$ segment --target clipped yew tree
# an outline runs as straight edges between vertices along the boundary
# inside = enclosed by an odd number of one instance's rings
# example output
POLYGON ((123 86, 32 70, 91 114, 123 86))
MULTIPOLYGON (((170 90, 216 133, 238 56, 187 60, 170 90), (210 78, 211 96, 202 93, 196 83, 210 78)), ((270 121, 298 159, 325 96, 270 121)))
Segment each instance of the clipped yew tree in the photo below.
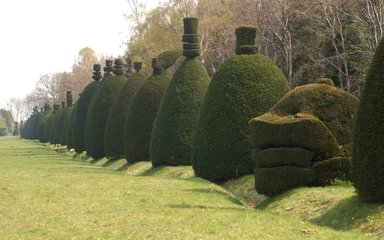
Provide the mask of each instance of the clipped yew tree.
POLYGON ((365 202, 380 203, 384 203, 384 119, 384 104, 383 100, 384 86, 384 68, 383 64, 384 58, 384 40, 382 39, 377 48, 369 69, 364 86, 361 93, 356 119, 353 148, 352 167, 352 181, 357 191, 360 198, 365 202))
POLYGON ((101 64, 94 64, 93 67, 94 72, 92 78, 94 81, 89 84, 85 87, 76 103, 76 107, 73 112, 73 119, 74 123, 72 131, 73 145, 74 148, 77 153, 80 153, 86 150, 85 143, 85 132, 87 116, 87 111, 90 103, 96 91, 100 84, 100 79, 102 78, 101 69, 101 64))
POLYGON ((67 104, 63 111, 62 116, 61 123, 60 128, 61 126, 60 143, 60 144, 64 145, 68 145, 67 136, 70 126, 70 121, 73 110, 73 100, 72 93, 71 91, 67 91, 66 94, 66 102, 67 104))
POLYGON ((288 84, 282 72, 272 60, 258 53, 258 48, 255 44, 256 28, 248 26, 243 26, 236 29, 236 56, 224 62, 214 75, 208 89, 202 108, 193 145, 193 168, 196 175, 211 181, 219 182, 251 173, 254 169, 250 159, 250 146, 248 124, 249 119, 267 112, 289 89, 288 84))
POLYGON ((162 97, 171 79, 165 72, 168 67, 172 66, 181 55, 181 51, 177 50, 170 50, 162 53, 156 58, 152 59, 153 74, 144 81, 144 82, 133 97, 131 104, 128 111, 127 119, 125 125, 124 146, 125 156, 128 162, 131 163, 141 161, 149 161, 149 146, 153 125, 160 103, 162 97))
POLYGON ((48 120, 52 113, 52 110, 48 103, 47 102, 44 106, 44 111, 39 118, 37 126, 37 139, 41 142, 43 141, 44 135, 44 129, 48 120))
POLYGON ((150 144, 150 157, 153 166, 166 165, 191 165, 192 146, 192 142, 201 107, 210 79, 204 67, 197 58, 200 54, 199 36, 197 34, 198 18, 184 18, 183 54, 186 58, 181 65, 176 71, 163 97, 154 124, 150 144))
POLYGON ((61 142, 62 123, 62 115, 66 105, 66 102, 64 101, 61 102, 61 107, 54 116, 54 122, 52 134, 51 141, 49 141, 53 144, 60 144, 61 142))
POLYGON ((315 83, 297 87, 289 92, 274 106, 267 113, 253 119, 249 122, 251 137, 252 159, 255 165, 255 188, 258 193, 268 195, 274 195, 299 186, 327 185, 336 179, 350 181, 351 158, 350 147, 353 134, 353 122, 359 100, 353 95, 333 86, 333 82, 329 79, 321 79, 315 83))
POLYGON ((96 159, 100 158, 105 156, 104 141, 105 131, 108 117, 110 113, 111 109, 121 90, 126 80, 126 78, 119 75, 121 77, 117 77, 110 74, 111 70, 116 73, 122 71, 122 65, 123 63, 121 59, 117 59, 113 62, 115 63, 113 68, 111 67, 112 63, 111 61, 107 61, 106 71, 102 80, 100 86, 96 91, 89 105, 87 119, 87 123, 86 132, 87 130, 86 143, 88 148, 87 151, 88 155, 96 159))
POLYGON ((54 103, 52 113, 48 115, 47 114, 48 119, 46 119, 46 123, 44 126, 43 131, 43 135, 41 140, 39 139, 42 143, 51 142, 52 144, 53 132, 54 132, 55 116, 59 110, 61 105, 55 104, 54 103))
MULTIPOLYGON (((130 75, 128 79, 125 83, 120 93, 111 110, 111 112, 108 118, 104 141, 105 153, 108 158, 118 158, 124 156, 124 133, 125 123, 130 105, 133 97, 137 90, 141 86, 145 79, 145 75, 140 72, 142 64, 141 62, 135 62, 134 65, 136 72, 130 75)), ((118 72, 116 77, 125 78, 122 74, 122 72, 118 72)))

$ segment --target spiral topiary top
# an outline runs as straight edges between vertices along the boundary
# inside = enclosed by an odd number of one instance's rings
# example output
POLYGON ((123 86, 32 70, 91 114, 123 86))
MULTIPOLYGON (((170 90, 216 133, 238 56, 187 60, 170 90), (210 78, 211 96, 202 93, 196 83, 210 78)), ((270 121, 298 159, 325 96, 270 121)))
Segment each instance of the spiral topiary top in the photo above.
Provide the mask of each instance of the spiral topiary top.
POLYGON ((258 47, 254 44, 256 44, 256 40, 255 42, 257 30, 255 27, 249 26, 240 26, 235 30, 236 38, 236 53, 237 55, 246 54, 257 54, 258 52, 258 47))
POLYGON ((113 74, 118 75, 123 75, 123 63, 121 59, 117 58, 116 60, 115 58, 113 69, 113 74))
POLYGON ((190 17, 188 17, 183 19, 184 27, 184 34, 182 39, 183 43, 183 56, 187 57, 188 58, 192 58, 200 56, 201 53, 200 48, 200 41, 198 33, 197 35, 198 29, 198 25, 199 21, 198 18, 190 17))

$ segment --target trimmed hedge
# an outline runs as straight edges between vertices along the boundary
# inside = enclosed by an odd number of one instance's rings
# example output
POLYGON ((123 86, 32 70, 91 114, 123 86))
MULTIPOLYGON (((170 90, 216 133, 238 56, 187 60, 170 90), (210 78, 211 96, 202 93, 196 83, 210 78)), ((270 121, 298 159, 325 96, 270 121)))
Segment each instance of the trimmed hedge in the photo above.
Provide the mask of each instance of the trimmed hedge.
POLYGON ((384 112, 384 103, 383 99, 384 85, 384 69, 383 65, 384 57, 384 40, 381 40, 377 48, 369 69, 364 86, 361 92, 359 105, 356 120, 353 149, 352 172, 352 181, 361 199, 365 202, 384 203, 384 112))
POLYGON ((196 175, 212 181, 218 182, 238 177, 252 172, 253 166, 250 160, 250 143, 249 138, 248 121, 253 117, 263 114, 279 100, 289 89, 287 81, 281 71, 272 60, 259 54, 254 55, 239 55, 232 58, 223 63, 213 77, 208 89, 202 108, 193 145, 193 168, 196 175))
POLYGON ((318 83, 297 87, 285 95, 269 112, 250 121, 252 157, 256 167, 255 172, 255 180, 259 181, 256 185, 256 190, 263 194, 276 194, 298 186, 325 185, 336 179, 350 180, 350 158, 349 145, 352 141, 353 125, 353 119, 359 100, 351 94, 334 87, 329 79, 319 79, 318 83), (298 179, 292 179, 296 184, 286 180, 286 174, 294 178, 298 170, 290 167, 300 167, 313 170, 314 175, 308 175, 309 179, 301 179, 307 175, 298 175, 298 179), (284 153, 276 153, 275 148, 284 148, 284 153), (271 174, 277 180, 269 182, 272 177, 265 174, 271 174), (303 158, 307 160, 303 166, 303 158), (282 171, 281 167, 289 167, 282 171), (306 156, 308 151, 313 154, 306 156), (301 152, 296 151, 301 148, 301 152))
POLYGON ((54 116, 54 122, 52 134, 50 143, 51 142, 53 144, 60 144, 61 140, 62 124, 62 117, 65 107, 65 102, 62 102, 61 109, 57 111, 55 115, 54 116))
POLYGON ((52 144, 52 141, 54 130, 55 116, 58 111, 59 111, 60 107, 58 104, 54 104, 52 114, 51 113, 44 128, 43 137, 42 142, 51 142, 52 144))
POLYGON ((139 161, 149 161, 149 148, 151 135, 154 121, 163 95, 171 79, 165 72, 163 67, 173 65, 180 56, 180 51, 178 51, 179 55, 174 54, 168 51, 166 51, 159 55, 159 61, 153 59, 153 74, 148 78, 144 82, 133 97, 131 104, 129 108, 125 127, 124 146, 125 156, 128 162, 132 163, 139 161), (173 56, 172 61, 167 61, 161 59, 165 56, 173 56), (163 64, 167 62, 170 64, 163 64))
POLYGON ((200 62, 196 59, 186 59, 177 70, 174 75, 163 97, 154 123, 150 145, 150 158, 154 166, 165 165, 191 165, 192 144, 193 138, 201 107, 210 79, 206 71, 200 62))
POLYGON ((64 145, 68 145, 67 138, 67 134, 69 129, 70 121, 73 110, 73 104, 72 93, 71 91, 67 91, 67 107, 63 109, 61 124, 63 124, 59 127, 61 127, 60 144, 64 145))
MULTIPOLYGON (((125 83, 117 99, 112 107, 111 112, 108 118, 106 128, 104 142, 106 156, 110 158, 116 158, 121 157, 125 155, 124 148, 124 130, 130 104, 134 95, 139 88, 143 83, 145 79, 145 76, 139 72, 131 74, 131 75, 125 83)), ((137 70, 138 64, 135 62, 134 64, 137 70)))
POLYGON ((86 137, 86 127, 87 113, 89 105, 96 91, 100 84, 101 74, 100 70, 101 68, 100 64, 94 64, 93 68, 94 72, 92 77, 94 81, 87 85, 82 92, 76 104, 76 107, 73 112, 74 118, 74 122, 73 131, 72 135, 74 148, 77 153, 80 153, 86 150, 86 145, 85 141, 86 137))
MULTIPOLYGON (((126 80, 125 76, 114 76, 110 75, 108 71, 112 70, 109 61, 106 68, 107 72, 105 73, 101 84, 92 98, 91 102, 90 102, 87 114, 87 126, 88 135, 86 136, 87 151, 88 155, 96 159, 101 158, 105 156, 104 143, 104 139, 107 120, 114 102, 117 98, 126 80)), ((115 63, 119 64, 119 61, 115 61, 115 63)))

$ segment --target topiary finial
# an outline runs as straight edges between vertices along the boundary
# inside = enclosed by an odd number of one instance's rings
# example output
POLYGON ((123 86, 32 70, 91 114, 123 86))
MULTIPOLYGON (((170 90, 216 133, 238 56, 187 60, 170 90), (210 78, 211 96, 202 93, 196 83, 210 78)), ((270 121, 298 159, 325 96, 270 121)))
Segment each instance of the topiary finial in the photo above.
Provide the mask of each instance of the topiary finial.
POLYGON ((60 108, 60 105, 58 104, 54 104, 53 107, 53 112, 57 112, 60 108))
POLYGON ((152 58, 152 65, 153 71, 153 75, 160 74, 164 72, 164 68, 163 70, 160 64, 159 63, 159 62, 157 58, 152 58))
POLYGON ((118 59, 115 59, 113 69, 113 74, 118 75, 122 75, 123 73, 123 62, 120 58, 116 58, 118 59))
POLYGON ((183 19, 184 27, 184 34, 182 39, 183 43, 183 56, 187 57, 188 58, 192 58, 200 56, 201 53, 200 48, 200 39, 198 33, 197 35, 199 19, 197 18, 192 17, 188 17, 183 19))
POLYGON ((237 28, 236 28, 235 32, 236 36, 236 54, 239 55, 245 54, 248 55, 253 54, 257 54, 258 52, 258 46, 256 46, 256 38, 257 28, 252 26, 241 26, 237 28))
POLYGON ((68 91, 67 90, 66 95, 67 106, 70 107, 73 105, 72 91, 68 91))
POLYGON ((142 68, 142 62, 135 62, 133 63, 134 69, 137 71, 135 72, 140 72, 140 71, 142 68))
POLYGON ((94 72, 93 73, 93 77, 92 75, 93 80, 98 81, 102 78, 101 71, 101 64, 94 64, 93 67, 94 72))
POLYGON ((329 85, 334 86, 334 83, 331 79, 327 78, 318 78, 316 81, 317 84, 325 84, 329 85))
POLYGON ((111 71, 113 71, 112 62, 113 64, 112 60, 106 60, 106 67, 105 65, 104 70, 105 74, 110 74, 111 71))

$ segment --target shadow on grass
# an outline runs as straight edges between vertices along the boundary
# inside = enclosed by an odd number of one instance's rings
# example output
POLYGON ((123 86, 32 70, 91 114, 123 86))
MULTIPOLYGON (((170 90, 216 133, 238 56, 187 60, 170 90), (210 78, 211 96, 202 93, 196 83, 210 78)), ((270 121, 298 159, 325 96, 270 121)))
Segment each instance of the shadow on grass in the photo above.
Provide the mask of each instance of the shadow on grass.
POLYGON ((273 197, 267 197, 258 204, 257 204, 255 208, 258 209, 262 210, 266 208, 271 204, 278 202, 295 194, 295 189, 288 191, 273 197))
POLYGON ((370 221, 373 221, 372 224, 377 216, 382 215, 384 211, 384 204, 371 204, 363 203, 357 196, 353 196, 348 198, 341 201, 328 211, 324 214, 318 218, 312 220, 311 222, 316 224, 330 227, 337 230, 349 230, 357 228, 362 225, 366 224, 370 221))
POLYGON ((214 194, 218 195, 227 199, 231 202, 235 204, 242 205, 244 204, 238 199, 226 192, 211 188, 199 188, 195 189, 189 189, 185 191, 201 193, 214 194))
POLYGON ((120 160, 122 158, 111 158, 113 159, 109 159, 104 163, 99 166, 103 167, 107 167, 120 160))
POLYGON ((222 207, 214 207, 202 205, 183 204, 182 204, 172 204, 167 206, 171 207, 169 208, 187 209, 205 209, 222 210, 227 210, 244 211, 248 211, 248 209, 244 208, 240 208, 222 207))

